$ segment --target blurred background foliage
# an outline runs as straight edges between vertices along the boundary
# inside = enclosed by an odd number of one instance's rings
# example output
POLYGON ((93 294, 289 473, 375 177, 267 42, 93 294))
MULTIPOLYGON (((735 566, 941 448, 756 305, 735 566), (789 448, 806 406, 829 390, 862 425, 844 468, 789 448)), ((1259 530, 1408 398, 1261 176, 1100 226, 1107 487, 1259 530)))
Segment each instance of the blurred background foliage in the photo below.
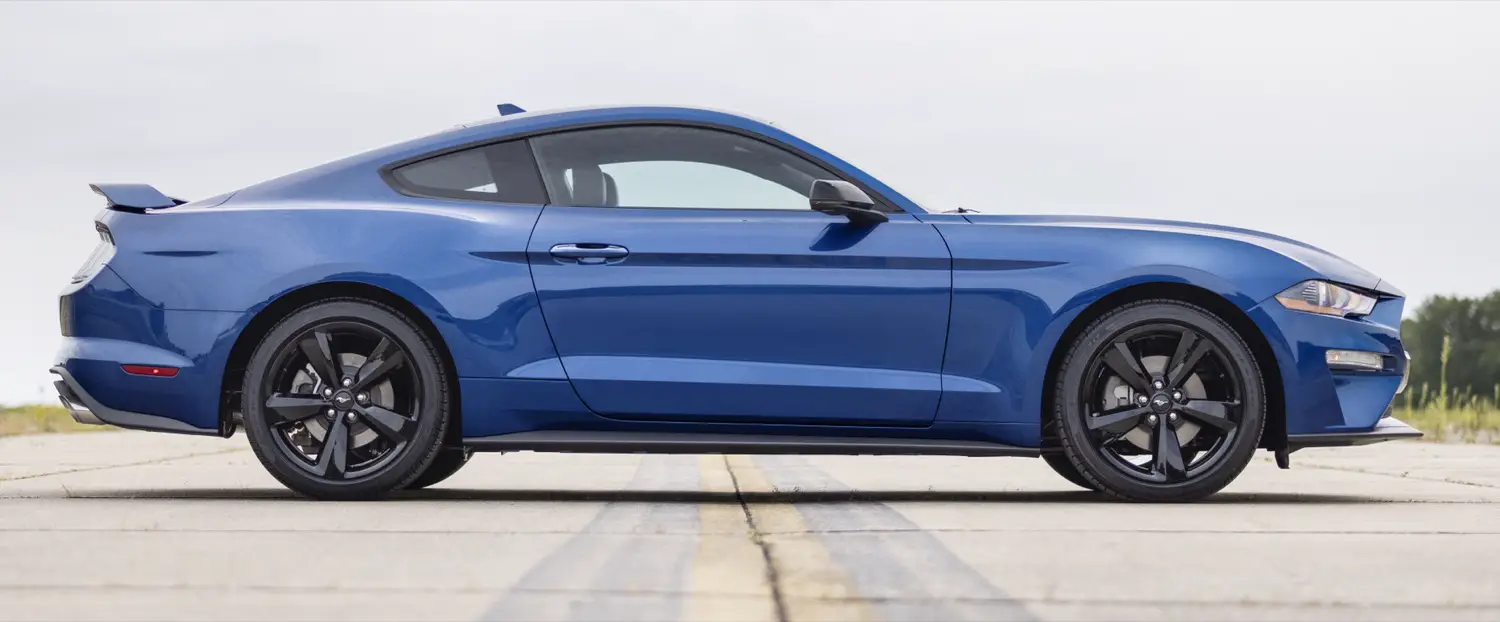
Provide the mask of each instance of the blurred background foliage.
POLYGON ((1425 300, 1402 324, 1403 342, 1412 358, 1412 374, 1408 391, 1396 400, 1401 417, 1428 434, 1431 439, 1500 443, 1500 413, 1495 412, 1500 402, 1500 289, 1480 298, 1437 296, 1425 300))

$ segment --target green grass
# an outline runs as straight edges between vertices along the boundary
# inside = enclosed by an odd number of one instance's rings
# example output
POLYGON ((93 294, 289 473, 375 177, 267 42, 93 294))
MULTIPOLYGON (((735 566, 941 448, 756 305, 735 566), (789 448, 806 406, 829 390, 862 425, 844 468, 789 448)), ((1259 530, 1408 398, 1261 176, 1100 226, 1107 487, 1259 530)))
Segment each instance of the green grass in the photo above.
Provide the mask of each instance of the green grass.
POLYGON ((1460 442, 1500 444, 1500 413, 1488 404, 1476 400, 1468 405, 1449 407, 1433 404, 1422 407, 1398 407, 1392 415, 1426 433, 1423 440, 1450 442, 1460 442))
POLYGON ((99 426, 80 424, 72 420, 71 416, 60 406, 36 405, 24 405, 22 406, 0 407, 0 436, 41 433, 92 431, 110 429, 105 426, 99 426))

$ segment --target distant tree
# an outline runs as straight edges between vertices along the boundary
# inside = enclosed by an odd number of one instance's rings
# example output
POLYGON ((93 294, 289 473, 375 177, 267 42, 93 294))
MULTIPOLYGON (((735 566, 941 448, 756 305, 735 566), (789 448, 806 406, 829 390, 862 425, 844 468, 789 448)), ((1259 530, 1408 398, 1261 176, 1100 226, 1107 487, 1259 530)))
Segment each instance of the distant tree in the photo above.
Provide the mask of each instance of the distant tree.
POLYGON ((1412 357, 1412 387, 1420 391, 1423 386, 1427 387, 1430 399, 1451 399, 1455 396, 1475 395, 1494 400, 1496 383, 1500 383, 1500 289, 1482 298, 1435 296, 1421 303, 1412 317, 1402 321, 1402 335, 1405 346, 1412 357), (1444 379, 1443 351, 1446 336, 1449 346, 1444 379), (1446 384, 1449 395, 1439 398, 1439 388, 1446 384))

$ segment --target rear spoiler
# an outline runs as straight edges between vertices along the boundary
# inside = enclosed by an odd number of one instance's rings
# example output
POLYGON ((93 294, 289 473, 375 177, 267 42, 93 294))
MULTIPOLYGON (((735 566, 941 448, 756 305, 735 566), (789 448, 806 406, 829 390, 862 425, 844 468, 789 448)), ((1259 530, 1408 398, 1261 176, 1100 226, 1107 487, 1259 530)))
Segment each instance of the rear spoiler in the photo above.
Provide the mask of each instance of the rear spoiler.
POLYGON ((103 196, 107 199, 109 208, 115 208, 127 211, 143 211, 177 206, 186 203, 186 201, 169 197, 148 184, 90 184, 90 188, 97 194, 103 196))

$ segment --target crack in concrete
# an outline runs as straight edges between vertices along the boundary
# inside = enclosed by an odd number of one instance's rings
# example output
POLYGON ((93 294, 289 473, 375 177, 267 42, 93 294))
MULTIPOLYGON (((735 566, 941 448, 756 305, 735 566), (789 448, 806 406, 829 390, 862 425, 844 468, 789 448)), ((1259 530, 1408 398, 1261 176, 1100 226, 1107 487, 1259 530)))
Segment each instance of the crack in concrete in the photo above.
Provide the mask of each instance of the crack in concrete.
POLYGON ((248 451, 248 448, 238 447, 236 448, 203 452, 117 464, 86 467, 11 477, 0 477, 0 482, 18 481, 58 475, 106 470, 110 469, 159 464, 183 459, 248 451))
POLYGON ((788 618, 785 598, 782 589, 780 576, 771 551, 762 531, 757 526, 748 504, 743 496, 736 472, 729 463, 727 456, 721 456, 725 467, 729 474, 751 535, 752 540, 761 552, 764 559, 766 571, 766 577, 771 593, 775 609, 776 618, 777 622, 786 622, 788 618))

